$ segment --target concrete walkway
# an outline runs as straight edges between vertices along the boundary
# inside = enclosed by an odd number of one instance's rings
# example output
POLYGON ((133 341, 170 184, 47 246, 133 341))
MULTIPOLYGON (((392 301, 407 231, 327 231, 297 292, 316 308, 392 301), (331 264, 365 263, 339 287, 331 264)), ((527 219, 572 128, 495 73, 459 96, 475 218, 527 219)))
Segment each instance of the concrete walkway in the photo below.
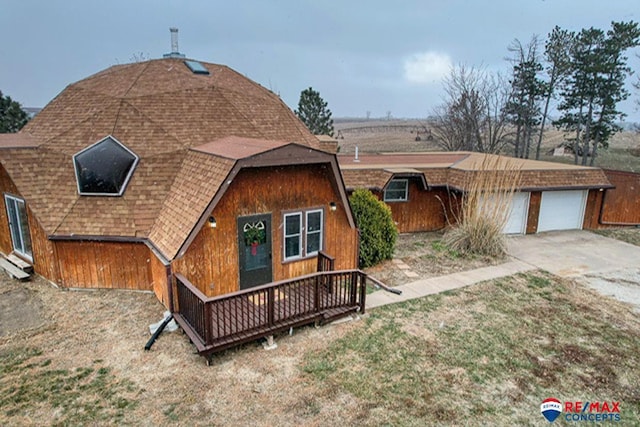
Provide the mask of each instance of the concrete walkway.
MULTIPOLYGON (((564 231, 522 236, 508 237, 507 247, 511 260, 502 264, 461 272, 439 277, 418 280, 396 287, 404 293, 397 295, 383 291, 375 292, 367 296, 366 308, 372 308, 422 297, 428 295, 459 288, 481 282, 537 269, 542 269, 562 277, 585 277, 588 283, 589 278, 599 278, 616 275, 623 271, 630 273, 632 277, 637 277, 637 302, 633 296, 628 302, 640 304, 640 248, 617 240, 604 237, 587 231, 564 231)), ((617 296, 615 292, 609 292, 613 297, 617 296)))

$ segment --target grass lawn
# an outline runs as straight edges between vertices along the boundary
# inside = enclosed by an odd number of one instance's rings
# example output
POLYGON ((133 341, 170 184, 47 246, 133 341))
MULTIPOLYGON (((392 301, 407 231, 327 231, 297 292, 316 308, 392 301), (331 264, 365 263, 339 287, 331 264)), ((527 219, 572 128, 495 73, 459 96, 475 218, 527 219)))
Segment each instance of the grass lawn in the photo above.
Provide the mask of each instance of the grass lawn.
POLYGON ((459 291, 445 293, 371 311, 361 327, 333 343, 323 351, 305 355, 303 370, 322 393, 335 396, 352 395, 361 401, 361 421, 367 425, 428 425, 432 424, 515 425, 541 425, 546 423, 539 411, 540 402, 547 397, 555 397, 563 401, 620 401, 623 425, 640 425, 640 318, 627 307, 575 284, 540 272, 536 272, 488 282, 459 291))
POLYGON ((640 228, 628 228, 615 228, 609 229, 593 230, 593 232, 601 235, 619 240, 638 246, 640 246, 640 228))
POLYGON ((640 425, 640 315, 628 306, 580 285, 540 271, 477 284, 471 287, 372 310, 359 321, 317 328, 297 328, 291 337, 286 333, 276 338, 278 349, 268 352, 253 342, 217 356, 209 368, 181 333, 163 334, 149 353, 141 349, 149 336, 147 326, 155 320, 153 295, 119 292, 64 292, 41 284, 3 283, 6 288, 25 288, 33 299, 37 296, 47 323, 15 334, 0 336, 0 425, 254 425, 258 426, 433 425, 548 425, 538 410, 543 399, 554 396, 562 401, 620 401, 622 425, 640 425))

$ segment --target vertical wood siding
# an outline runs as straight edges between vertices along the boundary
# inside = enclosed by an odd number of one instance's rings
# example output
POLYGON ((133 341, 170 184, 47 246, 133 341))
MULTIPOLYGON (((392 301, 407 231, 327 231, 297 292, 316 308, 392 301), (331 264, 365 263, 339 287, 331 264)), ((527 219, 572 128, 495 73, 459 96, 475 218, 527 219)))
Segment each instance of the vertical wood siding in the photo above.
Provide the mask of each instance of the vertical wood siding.
POLYGON ((529 205, 527 221, 526 230, 526 234, 536 234, 538 227, 538 223, 542 196, 542 192, 538 191, 532 191, 530 195, 529 201, 529 205))
POLYGON ((207 296, 215 296, 237 291, 239 286, 238 246, 237 239, 237 217, 242 216, 270 213, 272 221, 272 254, 273 282, 315 272, 317 267, 317 257, 283 263, 283 213, 316 208, 324 208, 324 251, 336 259, 336 269, 348 269, 357 267, 357 231, 349 225, 346 214, 328 166, 322 165, 307 165, 266 168, 245 168, 238 174, 212 213, 216 219, 217 228, 203 226, 183 257, 173 262, 173 271, 183 275, 207 296), (337 203, 337 210, 332 213, 329 209, 329 202, 337 203))
POLYGON ((159 301, 166 307, 169 308, 169 302, 167 268, 153 252, 149 248, 150 264, 150 274, 154 292, 159 301))
POLYGON ((611 170, 605 170, 605 174, 609 180, 616 188, 606 190, 603 203, 601 221, 603 225, 635 225, 640 224, 640 173, 636 173, 611 170))
POLYGON ((153 290, 153 284, 151 272, 151 260, 154 256, 145 244, 141 243, 102 242, 85 241, 55 241, 54 245, 58 257, 59 271, 59 284, 65 287, 130 289, 135 290, 153 290))
POLYGON ((0 194, 0 251, 6 254, 12 253, 13 248, 10 232, 4 195, 6 193, 17 196, 20 196, 15 186, 3 167, 0 164, 0 192, 3 194, 0 194))
MULTIPOLYGON (((444 189, 436 189, 428 191, 423 190, 421 185, 414 180, 409 180, 408 196, 408 200, 404 202, 387 202, 391 209, 393 219, 396 224, 400 233, 440 230, 447 225, 447 218, 445 214, 445 208, 449 211, 449 193, 444 189)), ((383 196, 382 192, 375 192, 376 196, 382 200, 383 196)))

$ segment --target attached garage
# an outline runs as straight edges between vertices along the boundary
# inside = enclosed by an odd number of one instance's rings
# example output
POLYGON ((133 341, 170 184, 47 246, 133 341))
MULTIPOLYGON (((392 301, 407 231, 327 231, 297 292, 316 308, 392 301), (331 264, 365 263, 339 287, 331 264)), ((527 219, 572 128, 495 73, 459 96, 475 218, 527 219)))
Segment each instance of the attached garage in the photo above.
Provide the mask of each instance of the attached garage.
POLYGON ((572 190, 568 191, 543 191, 542 194, 537 232, 557 230, 561 230, 582 229, 587 195, 587 190, 572 190))

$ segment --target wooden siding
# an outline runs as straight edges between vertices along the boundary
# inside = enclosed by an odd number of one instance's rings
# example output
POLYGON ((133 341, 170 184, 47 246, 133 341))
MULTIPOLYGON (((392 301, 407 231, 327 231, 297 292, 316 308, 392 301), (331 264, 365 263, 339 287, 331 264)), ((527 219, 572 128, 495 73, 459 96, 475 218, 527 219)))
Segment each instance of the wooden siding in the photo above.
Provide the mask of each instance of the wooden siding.
POLYGON ((10 232, 5 201, 4 198, 4 194, 8 194, 21 197, 16 187, 7 173, 3 166, 0 165, 0 190, 2 194, 0 198, 0 251, 6 254, 12 253, 13 247, 10 232))
POLYGON ((599 223, 600 217, 600 213, 602 206, 604 191, 594 190, 590 190, 588 193, 586 202, 585 209, 583 224, 583 229, 596 229, 601 228, 599 223))
MULTIPOLYGON (((417 180, 409 180, 408 195, 408 200, 403 202, 386 202, 391 209, 393 219, 397 226, 400 233, 440 230, 447 225, 447 219, 445 213, 445 207, 449 208, 449 195, 447 191, 443 189, 437 189, 429 191, 425 191, 417 180)), ((384 199, 382 192, 375 192, 376 196, 380 199, 384 199)))
POLYGON ((538 223, 542 196, 542 192, 538 191, 533 191, 530 195, 529 201, 529 205, 527 221, 526 230, 526 234, 536 234, 538 227, 538 223))
POLYGON ((158 299, 166 308, 170 308, 168 281, 169 280, 168 271, 169 266, 164 265, 156 255, 149 249, 150 263, 150 274, 153 286, 153 291, 158 299))
POLYGON ((59 269, 59 284, 64 287, 77 288, 107 288, 141 290, 153 290, 151 270, 151 259, 154 255, 150 251, 147 246, 142 243, 110 242, 80 241, 55 241, 54 245, 58 257, 59 269))
POLYGON ((329 165, 305 165, 299 166, 256 168, 244 168, 236 177, 213 211, 217 227, 203 226, 183 257, 173 261, 173 271, 183 275, 207 296, 217 296, 237 291, 239 287, 237 228, 237 217, 257 214, 270 213, 272 218, 272 255, 273 281, 283 280, 315 272, 317 267, 317 257, 283 263, 283 213, 287 212, 320 208, 324 210, 324 240, 323 251, 335 258, 335 269, 351 269, 357 267, 357 231, 349 226, 345 208, 340 199, 329 165), (329 202, 337 203, 336 211, 329 211, 329 202))
POLYGON ((640 224, 640 173, 636 173, 611 170, 605 170, 605 173, 610 182, 615 186, 615 189, 607 189, 604 198, 600 220, 600 224, 606 226, 636 225, 640 224))
POLYGON ((31 239, 32 243, 33 261, 34 270, 39 274, 51 281, 55 283, 59 282, 58 267, 56 260, 56 256, 53 242, 49 240, 45 232, 38 222, 30 209, 27 212, 31 239))

